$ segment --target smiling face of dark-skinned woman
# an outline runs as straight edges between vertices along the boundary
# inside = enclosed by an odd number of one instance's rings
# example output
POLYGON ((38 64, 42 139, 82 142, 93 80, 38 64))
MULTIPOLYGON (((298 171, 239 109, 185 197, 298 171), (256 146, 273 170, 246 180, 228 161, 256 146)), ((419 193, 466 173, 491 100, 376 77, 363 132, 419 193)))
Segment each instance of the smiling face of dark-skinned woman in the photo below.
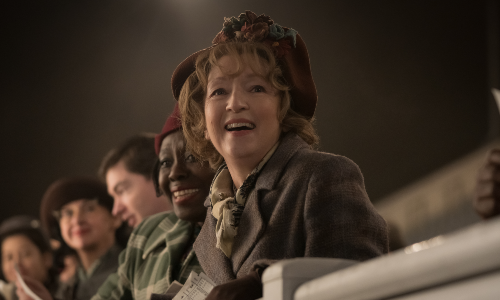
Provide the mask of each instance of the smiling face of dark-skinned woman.
POLYGON ((181 219, 191 222, 201 222, 205 221, 206 209, 204 206, 204 202, 209 192, 210 187, 214 174, 207 162, 201 163, 195 159, 193 155, 186 150, 184 137, 181 131, 177 131, 166 136, 162 142, 159 154, 160 165, 159 174, 159 184, 161 189, 172 201, 175 214, 181 219))

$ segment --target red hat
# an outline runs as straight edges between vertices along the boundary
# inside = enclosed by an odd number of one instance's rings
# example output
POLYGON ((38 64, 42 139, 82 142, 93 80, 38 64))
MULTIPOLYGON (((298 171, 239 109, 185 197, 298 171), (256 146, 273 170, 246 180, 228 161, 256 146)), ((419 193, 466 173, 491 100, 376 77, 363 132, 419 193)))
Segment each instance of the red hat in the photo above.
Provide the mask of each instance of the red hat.
POLYGON ((181 120, 180 111, 178 105, 178 103, 176 103, 173 111, 166 121, 164 126, 160 134, 155 135, 155 150, 157 155, 158 155, 161 147, 161 144, 164 138, 169 134, 181 128, 181 120))
MULTIPOLYGON (((294 110, 308 119, 311 119, 315 111, 317 100, 317 93, 313 79, 310 66, 309 58, 306 46, 300 35, 294 29, 283 27, 275 23, 270 17, 263 15, 258 16, 249 10, 237 17, 225 18, 223 28, 214 39, 211 44, 216 45, 228 41, 235 41, 239 40, 257 42, 261 42, 271 47, 277 59, 283 66, 282 70, 284 77, 290 86, 290 94, 292 101, 291 105, 294 110)), ((199 51, 191 55, 178 65, 173 74, 171 84, 174 97, 178 101, 180 92, 186 80, 195 70, 195 63, 198 56, 202 53, 212 48, 213 46, 199 51)))

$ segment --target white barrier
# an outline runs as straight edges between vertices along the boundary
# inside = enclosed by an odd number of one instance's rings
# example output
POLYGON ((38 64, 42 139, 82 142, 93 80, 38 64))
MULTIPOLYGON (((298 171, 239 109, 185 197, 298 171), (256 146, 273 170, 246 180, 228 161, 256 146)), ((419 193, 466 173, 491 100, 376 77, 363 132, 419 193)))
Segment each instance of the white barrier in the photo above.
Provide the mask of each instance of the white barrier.
POLYGON ((457 232, 412 245, 402 250, 328 274, 301 284, 293 283, 290 279, 315 269, 319 261, 311 261, 311 266, 307 266, 310 258, 297 259, 303 261, 300 268, 284 269, 280 266, 275 270, 272 265, 263 275, 264 293, 264 300, 292 299, 282 297, 294 293, 294 300, 317 300, 408 299, 500 299, 500 221, 500 217, 486 222, 482 222, 457 232), (279 268, 283 269, 281 280, 278 276, 279 268), (279 290, 283 290, 279 293, 272 293, 279 290))

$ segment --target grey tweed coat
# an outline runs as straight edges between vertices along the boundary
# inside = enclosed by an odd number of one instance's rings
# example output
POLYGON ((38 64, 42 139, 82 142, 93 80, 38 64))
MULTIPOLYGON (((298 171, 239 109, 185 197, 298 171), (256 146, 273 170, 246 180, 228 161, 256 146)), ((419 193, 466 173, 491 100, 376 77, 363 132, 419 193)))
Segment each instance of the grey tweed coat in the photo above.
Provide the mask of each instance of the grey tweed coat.
POLYGON ((346 157, 311 150, 307 144, 294 133, 288 133, 283 137, 279 146, 258 177, 255 188, 248 197, 234 242, 231 258, 227 258, 221 250, 215 247, 216 243, 215 229, 217 220, 212 216, 209 197, 204 204, 208 207, 206 220, 198 237, 194 244, 194 248, 200 263, 206 274, 218 284, 222 284, 245 275, 256 266, 264 267, 278 260, 299 257, 323 257, 342 258, 363 261, 388 252, 388 243, 386 223, 373 207, 365 190, 364 181, 358 166, 346 157))

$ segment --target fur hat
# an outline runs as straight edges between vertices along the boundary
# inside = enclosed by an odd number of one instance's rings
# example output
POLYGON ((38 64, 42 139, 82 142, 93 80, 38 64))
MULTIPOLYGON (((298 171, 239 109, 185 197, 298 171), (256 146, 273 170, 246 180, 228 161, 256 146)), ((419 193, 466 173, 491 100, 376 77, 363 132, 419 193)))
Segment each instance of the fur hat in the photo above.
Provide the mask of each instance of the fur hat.
POLYGON ((295 30, 278 25, 268 16, 263 15, 258 16, 249 10, 237 17, 225 18, 223 28, 217 35, 212 42, 213 46, 207 48, 199 51, 191 55, 178 65, 173 74, 171 84, 174 98, 178 100, 182 88, 186 80, 195 70, 195 65, 197 57, 202 53, 210 49, 217 44, 229 41, 238 41, 238 40, 263 43, 271 47, 278 61, 282 68, 283 74, 290 88, 291 104, 292 108, 298 113, 310 120, 313 116, 315 111, 317 100, 317 93, 311 71, 309 58, 306 46, 302 38, 295 30))
POLYGON ((58 211, 65 205, 73 201, 83 199, 97 199, 99 204, 107 209, 111 213, 113 206, 113 198, 108 194, 106 185, 97 179, 90 177, 75 177, 71 178, 65 178, 58 180, 49 186, 42 198, 40 212, 40 216, 42 224, 46 231, 49 232, 51 237, 58 239, 59 237, 59 222, 55 217, 54 212, 58 211))
POLYGON ((180 129, 182 125, 181 122, 180 109, 179 111, 178 103, 176 103, 174 109, 172 113, 167 119, 161 132, 155 136, 155 150, 157 155, 158 155, 161 147, 161 144, 164 138, 169 134, 180 129))

